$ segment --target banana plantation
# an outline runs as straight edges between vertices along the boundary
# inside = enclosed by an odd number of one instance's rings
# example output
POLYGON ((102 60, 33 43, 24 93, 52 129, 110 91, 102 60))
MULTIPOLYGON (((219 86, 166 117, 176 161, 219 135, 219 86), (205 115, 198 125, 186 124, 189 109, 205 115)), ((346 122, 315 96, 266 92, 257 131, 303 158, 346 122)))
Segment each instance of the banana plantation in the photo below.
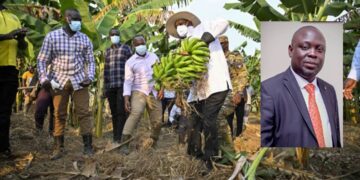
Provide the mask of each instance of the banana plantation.
MULTIPOLYGON (((360 122, 359 118, 360 88, 359 83, 354 90, 352 100, 344 100, 343 114, 343 148, 274 148, 260 147, 260 74, 261 50, 257 49, 251 54, 244 50, 249 46, 249 42, 260 44, 260 21, 294 21, 339 22, 343 23, 343 65, 342 69, 344 82, 349 73, 356 46, 360 38, 360 2, 356 0, 278 0, 271 1, 259 0, 227 0, 224 5, 216 8, 238 13, 239 17, 244 14, 251 17, 256 28, 252 28, 241 19, 229 21, 229 28, 236 30, 237 34, 246 40, 242 42, 234 42, 229 35, 229 41, 236 46, 235 51, 240 52, 248 73, 248 84, 255 90, 250 103, 250 112, 241 134, 231 139, 232 149, 220 145, 218 155, 211 159, 212 171, 206 172, 203 162, 198 158, 191 157, 184 146, 179 145, 178 129, 173 126, 161 128, 161 132, 155 147, 146 137, 151 136, 150 131, 152 129, 150 117, 146 110, 137 126, 135 135, 126 142, 112 143, 113 127, 109 102, 104 96, 104 74, 106 58, 106 49, 112 45, 109 35, 111 29, 119 30, 121 43, 132 47, 133 38, 143 34, 148 51, 155 53, 160 60, 153 65, 153 81, 155 90, 168 89, 176 89, 176 105, 180 104, 187 113, 191 108, 184 98, 185 94, 178 89, 190 89, 193 80, 201 80, 203 73, 206 73, 210 55, 208 44, 199 39, 186 39, 179 41, 169 35, 166 30, 166 23, 176 10, 188 7, 197 1, 208 2, 204 0, 6 0, 3 5, 20 20, 21 26, 27 28, 26 39, 28 46, 26 51, 19 51, 17 58, 17 68, 19 72, 19 88, 11 116, 10 139, 12 154, 11 158, 3 159, 0 155, 0 179, 215 179, 351 179, 360 179, 360 122), (78 10, 81 16, 81 32, 87 35, 92 43, 95 63, 95 77, 89 87, 89 105, 93 127, 94 138, 92 144, 95 153, 91 156, 84 156, 82 152, 83 142, 78 114, 74 103, 71 99, 67 106, 67 114, 65 132, 65 149, 63 158, 55 160, 49 160, 55 143, 53 139, 48 133, 35 131, 34 105, 24 114, 24 95, 21 83, 21 76, 31 67, 36 67, 37 59, 47 34, 64 26, 65 22, 64 13, 69 7, 78 10), (120 153, 119 149, 128 142, 132 153, 126 155, 120 153)), ((203 132, 202 145, 207 141, 203 132)), ((49 124, 46 117, 44 128, 49 124)), ((165 119, 170 115, 170 111, 165 114, 165 119)))

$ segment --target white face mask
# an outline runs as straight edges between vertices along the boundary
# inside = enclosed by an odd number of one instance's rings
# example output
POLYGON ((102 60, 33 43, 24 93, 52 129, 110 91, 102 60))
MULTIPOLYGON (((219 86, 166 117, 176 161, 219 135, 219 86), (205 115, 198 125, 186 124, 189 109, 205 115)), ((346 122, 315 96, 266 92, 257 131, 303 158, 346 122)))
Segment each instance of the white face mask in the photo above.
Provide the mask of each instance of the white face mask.
POLYGON ((118 44, 120 41, 120 36, 115 35, 110 37, 112 43, 114 44, 118 44))
POLYGON ((74 32, 76 32, 81 30, 81 21, 72 21, 74 20, 70 21, 70 25, 69 23, 70 29, 74 32))
POLYGON ((137 52, 140 56, 144 56, 146 54, 147 50, 147 49, 146 45, 138 45, 140 46, 136 46, 135 48, 136 54, 137 52))
POLYGON ((188 32, 188 27, 185 25, 180 25, 178 26, 177 27, 177 32, 179 36, 183 38, 184 36, 185 38, 188 32))

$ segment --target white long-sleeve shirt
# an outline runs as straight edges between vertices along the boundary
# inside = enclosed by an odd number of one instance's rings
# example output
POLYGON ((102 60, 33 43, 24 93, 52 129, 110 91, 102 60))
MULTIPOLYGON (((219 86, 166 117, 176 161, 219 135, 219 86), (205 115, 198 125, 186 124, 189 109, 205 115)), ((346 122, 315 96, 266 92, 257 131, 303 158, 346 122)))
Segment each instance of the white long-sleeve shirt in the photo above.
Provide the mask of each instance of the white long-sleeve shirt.
POLYGON ((200 39, 204 32, 208 32, 212 34, 215 40, 209 44, 210 55, 210 59, 207 65, 208 71, 205 77, 204 84, 204 89, 197 89, 193 86, 190 90, 190 93, 188 97, 188 102, 199 100, 203 100, 207 98, 212 94, 230 89, 232 89, 232 87, 227 63, 226 58, 223 52, 222 47, 217 37, 224 33, 227 29, 228 25, 228 21, 221 19, 216 20, 209 22, 204 22, 193 28, 189 29, 188 37, 195 37, 200 39))
POLYGON ((145 94, 145 95, 149 95, 151 91, 156 98, 157 96, 157 91, 153 88, 154 84, 154 82, 148 82, 152 79, 153 69, 152 71, 152 66, 155 62, 159 61, 157 55, 151 52, 147 52, 147 53, 144 58, 140 56, 135 53, 134 55, 129 58, 125 65, 125 74, 123 94, 125 96, 130 96, 132 91, 139 91, 145 94))
POLYGON ((175 98, 175 91, 174 90, 170 90, 164 89, 164 98, 175 98))
POLYGON ((348 78, 353 79, 357 81, 360 79, 360 41, 359 41, 355 49, 355 50, 352 61, 351 69, 348 75, 348 78))

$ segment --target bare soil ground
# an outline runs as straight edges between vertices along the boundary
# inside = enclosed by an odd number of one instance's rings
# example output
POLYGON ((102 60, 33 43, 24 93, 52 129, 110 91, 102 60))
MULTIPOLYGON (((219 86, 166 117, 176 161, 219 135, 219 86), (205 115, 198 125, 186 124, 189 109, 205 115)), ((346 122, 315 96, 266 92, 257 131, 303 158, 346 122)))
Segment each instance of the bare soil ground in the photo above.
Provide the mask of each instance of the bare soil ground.
MULTIPOLYGON (((175 128, 163 128, 156 148, 148 148, 149 122, 146 118, 142 120, 137 130, 135 139, 131 143, 131 153, 127 156, 122 155, 117 148, 109 152, 104 151, 112 145, 111 119, 106 118, 103 137, 95 138, 93 143, 97 152, 93 157, 83 157, 82 152, 83 145, 78 129, 68 126, 65 137, 66 157, 53 161, 49 160, 52 149, 52 139, 46 131, 38 136, 35 132, 33 115, 27 116, 19 113, 12 116, 11 133, 11 143, 14 156, 9 159, 0 159, 0 179, 217 179, 228 179, 232 173, 234 167, 230 165, 216 165, 214 170, 206 176, 201 175, 205 168, 201 161, 192 158, 185 154, 186 148, 178 145, 175 128)), ((345 148, 339 149, 310 150, 309 166, 302 169, 296 159, 294 149, 271 149, 258 168, 257 179, 325 179, 329 178, 346 179, 360 179, 360 126, 345 124, 344 128, 345 148)), ((242 135, 234 140, 236 152, 245 153, 249 161, 253 160, 260 146, 260 130, 258 116, 252 115, 242 135)))

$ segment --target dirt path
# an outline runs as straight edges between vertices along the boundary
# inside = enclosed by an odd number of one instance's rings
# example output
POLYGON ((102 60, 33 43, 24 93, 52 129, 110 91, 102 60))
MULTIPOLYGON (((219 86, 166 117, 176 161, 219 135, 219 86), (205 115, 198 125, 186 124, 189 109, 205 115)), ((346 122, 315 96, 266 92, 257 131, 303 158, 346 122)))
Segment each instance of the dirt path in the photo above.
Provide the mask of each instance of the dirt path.
MULTIPOLYGON (((82 152, 82 140, 75 128, 68 127, 66 131, 65 142, 66 156, 58 160, 50 161, 49 158, 52 151, 52 140, 46 132, 38 136, 34 132, 34 122, 33 117, 15 113, 12 117, 11 136, 11 141, 14 157, 10 160, 0 160, 0 179, 86 179, 90 177, 97 179, 107 179, 111 178, 118 179, 227 179, 234 169, 230 166, 219 167, 207 176, 202 176, 200 172, 205 169, 201 162, 186 155, 184 147, 179 147, 177 143, 177 134, 173 128, 163 128, 156 149, 142 149, 148 135, 148 121, 142 120, 136 137, 131 144, 131 153, 127 156, 122 155, 116 150, 101 153, 112 139, 110 119, 107 119, 103 137, 94 139, 94 145, 98 153, 91 158, 83 157, 82 152)), ((330 150, 310 150, 310 166, 306 169, 300 169, 294 155, 294 149, 272 149, 273 155, 279 156, 271 162, 274 166, 269 166, 264 163, 270 161, 270 152, 258 169, 258 178, 269 179, 312 178, 327 178, 347 175, 342 179, 359 179, 360 175, 356 170, 360 170, 360 127, 344 124, 345 148, 330 150)), ((241 137, 235 140, 236 147, 238 152, 246 152, 249 158, 259 150, 260 127, 254 115, 241 137)))

